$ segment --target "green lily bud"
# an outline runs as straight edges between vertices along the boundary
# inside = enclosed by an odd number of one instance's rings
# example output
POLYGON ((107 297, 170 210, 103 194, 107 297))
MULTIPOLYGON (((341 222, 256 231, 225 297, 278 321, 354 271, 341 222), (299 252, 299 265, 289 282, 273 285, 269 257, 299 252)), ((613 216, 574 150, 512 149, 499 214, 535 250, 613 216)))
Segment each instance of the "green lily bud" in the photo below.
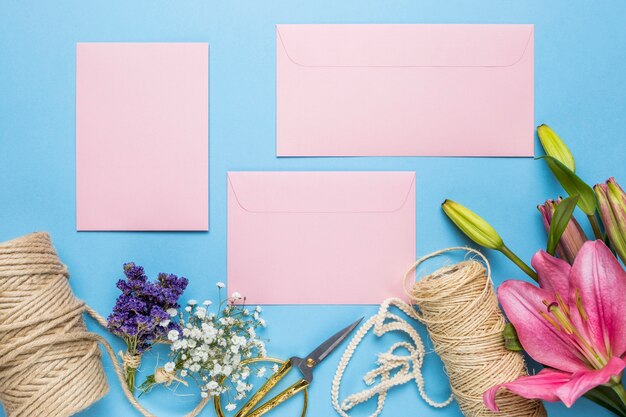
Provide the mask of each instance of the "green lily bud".
POLYGON ((517 351, 515 352, 523 351, 523 347, 520 342, 515 328, 511 323, 507 323, 503 331, 503 335, 506 349, 512 351, 517 351))
POLYGON ((612 247, 616 252, 622 261, 626 263, 626 194, 612 176, 605 184, 599 184, 594 187, 598 202, 600 215, 612 247))
POLYGON ((573 172, 575 172, 575 161, 573 156, 568 147, 552 129, 547 125, 543 124, 536 129, 541 143, 547 155, 552 157, 558 160, 573 172))
POLYGON ((538 279, 536 272, 526 264, 504 244, 503 240, 494 228, 480 216, 462 205, 451 200, 446 199, 442 205, 442 208, 445 213, 460 230, 468 237, 476 243, 487 248, 497 250, 506 256, 535 281, 538 279))
POLYGON ((444 212, 464 234, 476 243, 484 247, 492 249, 499 250, 504 246, 503 240, 492 226, 481 217, 472 211, 461 205, 451 200, 445 200, 442 206, 444 212))

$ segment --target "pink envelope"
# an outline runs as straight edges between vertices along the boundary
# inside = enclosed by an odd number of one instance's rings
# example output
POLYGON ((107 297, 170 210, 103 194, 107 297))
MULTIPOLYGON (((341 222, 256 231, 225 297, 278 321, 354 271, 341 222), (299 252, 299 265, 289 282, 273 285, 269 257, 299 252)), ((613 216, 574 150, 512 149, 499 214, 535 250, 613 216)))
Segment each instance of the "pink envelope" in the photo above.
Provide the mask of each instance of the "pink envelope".
POLYGON ((419 24, 301 25, 286 24, 276 26, 277 51, 277 156, 532 156, 534 131, 533 105, 534 25, 423 25, 419 24))
POLYGON ((403 297, 402 278, 415 259, 415 172, 229 172, 228 178, 228 291, 239 291, 251 304, 378 304, 387 297, 403 297))
POLYGON ((78 43, 76 50, 76 163, 77 230, 208 230, 208 43, 78 43))

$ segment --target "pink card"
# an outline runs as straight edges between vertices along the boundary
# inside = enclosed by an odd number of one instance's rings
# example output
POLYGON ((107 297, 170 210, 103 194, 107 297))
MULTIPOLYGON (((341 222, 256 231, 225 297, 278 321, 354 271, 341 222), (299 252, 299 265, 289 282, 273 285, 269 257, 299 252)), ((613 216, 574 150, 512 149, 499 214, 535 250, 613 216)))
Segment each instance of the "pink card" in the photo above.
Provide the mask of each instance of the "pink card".
POLYGON ((76 156, 77 230, 208 230, 208 43, 78 43, 76 49, 76 156))
POLYGON ((485 24, 284 24, 276 26, 277 91, 277 156, 302 156, 533 156, 534 146, 534 29, 533 25, 485 24))
POLYGON ((388 297, 404 297, 402 278, 415 259, 416 210, 415 172, 229 172, 228 177, 228 291, 239 291, 252 304, 377 304, 388 297))

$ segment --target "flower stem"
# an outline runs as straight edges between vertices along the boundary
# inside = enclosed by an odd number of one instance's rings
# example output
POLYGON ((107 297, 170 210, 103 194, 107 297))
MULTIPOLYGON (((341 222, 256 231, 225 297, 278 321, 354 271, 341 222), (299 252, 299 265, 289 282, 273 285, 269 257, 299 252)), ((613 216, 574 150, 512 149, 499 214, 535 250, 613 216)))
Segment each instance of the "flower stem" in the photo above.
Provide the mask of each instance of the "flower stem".
POLYGON ((612 382, 611 387, 620 399, 626 408, 626 391, 621 383, 617 382, 618 383, 613 383, 612 382))
POLYGON ((596 239, 600 239, 601 240, 603 239, 602 234, 598 220, 595 214, 596 213, 593 214, 588 216, 589 220, 591 224, 594 235, 596 239))
POLYGON ((498 250, 502 253, 520 268, 524 272, 535 281, 539 281, 536 272, 529 266, 525 263, 514 253, 505 245, 504 245, 498 250))
POLYGON ((127 385, 130 391, 130 392, 134 394, 135 390, 136 369, 134 368, 128 368, 126 372, 126 379, 127 385))

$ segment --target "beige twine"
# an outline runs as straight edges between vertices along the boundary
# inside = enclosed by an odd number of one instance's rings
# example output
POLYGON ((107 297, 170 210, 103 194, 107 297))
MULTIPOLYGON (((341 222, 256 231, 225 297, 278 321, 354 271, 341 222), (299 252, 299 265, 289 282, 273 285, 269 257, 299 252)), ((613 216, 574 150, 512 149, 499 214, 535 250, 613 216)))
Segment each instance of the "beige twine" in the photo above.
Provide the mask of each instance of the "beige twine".
POLYGON ((507 350, 504 345, 502 334, 506 322, 500 310, 490 276, 489 264, 481 253, 471 248, 449 248, 428 255, 419 260, 410 268, 405 277, 405 286, 418 266, 428 259, 450 251, 459 250, 474 253, 481 257, 487 267, 473 259, 442 268, 414 283, 408 293, 421 312, 417 317, 427 328, 434 345, 435 350, 441 358, 449 375, 452 392, 465 416, 470 417, 496 416, 505 417, 531 417, 546 416, 546 412, 541 402, 525 399, 505 390, 499 392, 497 399, 500 412, 494 413, 486 409, 482 400, 483 393, 494 385, 511 381, 522 375, 527 375, 526 365, 521 354, 507 350))
MULTIPOLYGON (((74 296, 69 285, 67 268, 60 261, 47 233, 35 233, 0 244, 0 399, 5 409, 7 417, 68 417, 86 408, 107 394, 108 386, 101 362, 100 343, 110 357, 121 386, 129 402, 145 417, 157 417, 139 404, 127 387, 122 369, 110 344, 100 336, 87 330, 81 313, 86 312, 102 326, 106 326, 105 319, 74 296)), ((186 417, 196 417, 210 400, 205 397, 186 417)))
POLYGON ((132 369, 138 369, 141 363, 141 355, 132 355, 127 350, 124 354, 122 351, 119 351, 118 354, 122 361, 122 368, 125 373, 132 369))

